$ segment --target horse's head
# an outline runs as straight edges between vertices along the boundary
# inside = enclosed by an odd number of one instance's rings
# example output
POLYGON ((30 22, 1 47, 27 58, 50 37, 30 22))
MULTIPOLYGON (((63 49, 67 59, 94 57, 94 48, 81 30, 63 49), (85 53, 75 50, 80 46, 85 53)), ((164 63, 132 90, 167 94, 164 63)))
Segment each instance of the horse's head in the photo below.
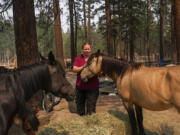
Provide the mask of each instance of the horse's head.
POLYGON ((81 79, 85 82, 87 82, 89 78, 95 77, 94 76, 99 74, 101 72, 102 58, 103 57, 101 53, 100 54, 100 50, 96 51, 98 52, 92 54, 89 59, 88 58, 87 64, 83 69, 81 73, 81 79))
MULTIPOLYGON (((70 103, 72 100, 72 103, 75 99, 75 91, 71 85, 67 80, 65 76, 65 72, 63 68, 60 63, 57 60, 56 61, 52 52, 50 52, 48 56, 48 60, 43 59, 48 65, 50 75, 51 85, 49 89, 49 92, 53 93, 56 96, 64 98, 70 103)), ((70 110, 71 112, 74 110, 70 110)), ((72 109, 71 107, 70 109, 72 109)))

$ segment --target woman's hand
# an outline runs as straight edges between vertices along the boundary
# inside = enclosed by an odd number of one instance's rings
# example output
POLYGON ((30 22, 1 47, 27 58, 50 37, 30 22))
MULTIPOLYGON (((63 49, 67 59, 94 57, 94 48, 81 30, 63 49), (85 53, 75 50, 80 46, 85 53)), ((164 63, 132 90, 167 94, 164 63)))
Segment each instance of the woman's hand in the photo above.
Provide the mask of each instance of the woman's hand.
POLYGON ((73 67, 73 71, 77 73, 81 71, 87 64, 85 63, 84 65, 80 67, 74 66, 73 67))

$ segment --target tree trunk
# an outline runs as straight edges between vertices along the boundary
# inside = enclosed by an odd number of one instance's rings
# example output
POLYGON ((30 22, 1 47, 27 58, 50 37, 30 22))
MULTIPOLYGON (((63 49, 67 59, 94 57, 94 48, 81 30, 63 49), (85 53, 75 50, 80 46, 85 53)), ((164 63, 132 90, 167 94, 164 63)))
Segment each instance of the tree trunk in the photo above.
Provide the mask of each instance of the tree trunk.
POLYGON ((69 0, 69 7, 70 21, 70 29, 71 33, 70 37, 71 43, 71 63, 72 65, 75 59, 75 54, 74 39, 74 26, 73 15, 74 17, 73 10, 74 5, 73 7, 74 4, 74 0, 69 0))
MULTIPOLYGON (((13 0, 13 17, 14 21, 15 41, 16 47, 17 63, 18 67, 27 66, 25 65, 33 64, 39 62, 40 59, 38 49, 37 40, 36 25, 34 9, 34 1, 32 0, 13 0)), ((29 106, 31 107, 33 112, 36 112, 42 109, 41 100, 42 102, 43 94, 41 90, 34 95, 33 96, 28 103, 29 106)))
POLYGON ((65 69, 64 57, 63 52, 63 44, 62 33, 61 24, 60 15, 59 0, 53 0, 53 4, 54 20, 54 29, 55 33, 56 47, 56 56, 58 61, 60 62, 64 69, 65 69))
POLYGON ((130 13, 129 16, 130 17, 129 22, 130 20, 129 25, 130 23, 129 27, 130 31, 129 30, 130 42, 130 49, 129 47, 130 51, 130 61, 133 62, 134 60, 134 37, 135 39, 134 35, 135 36, 133 28, 134 25, 133 20, 133 14, 132 10, 133 10, 132 0, 131 0, 129 4, 130 13))
POLYGON ((124 49, 122 39, 122 31, 119 23, 119 42, 120 54, 120 58, 124 58, 124 49))
POLYGON ((176 43, 176 39, 175 36, 176 38, 175 29, 175 0, 172 0, 171 3, 171 55, 174 63, 176 63, 177 59, 176 57, 177 57, 176 43))
POLYGON ((116 42, 116 38, 114 36, 113 41, 113 46, 114 50, 113 55, 115 58, 116 56, 117 52, 116 54, 117 47, 116 42))
POLYGON ((35 20, 34 5, 34 1, 32 0, 25 0, 27 1, 21 0, 13 0, 13 16, 14 22, 15 40, 16 47, 17 61, 18 67, 24 66, 35 63, 39 62, 39 55, 37 41, 36 24, 35 20))
POLYGON ((164 9, 165 3, 164 5, 164 0, 160 0, 160 60, 163 60, 164 58, 164 50, 163 52, 164 48, 163 50, 164 46, 164 34, 165 20, 165 14, 164 9))
POLYGON ((90 25, 91 21, 91 14, 90 16, 91 10, 91 0, 88 0, 88 43, 92 42, 91 41, 91 23, 90 25))
MULTIPOLYGON (((119 51, 120 55, 120 58, 125 58, 125 51, 124 53, 125 49, 124 46, 123 48, 122 35, 121 22, 120 23, 121 20, 120 15, 120 11, 119 12, 118 16, 119 18, 119 43, 120 53, 119 51)), ((120 3, 119 1, 118 6, 119 11, 120 9, 120 3)))
POLYGON ((75 53, 74 51, 75 55, 76 58, 77 54, 77 43, 78 29, 78 20, 76 8, 75 3, 74 5, 74 9, 75 17, 74 15, 75 21, 75 35, 74 42, 74 46, 75 50, 74 48, 75 53))
POLYGON ((174 17, 176 17, 175 21, 176 21, 175 25, 176 35, 176 40, 177 54, 177 61, 179 65, 180 59, 180 1, 179 0, 175 0, 175 10, 176 16, 174 17))
POLYGON ((114 53, 113 49, 112 40, 111 36, 112 32, 111 20, 110 11, 110 4, 109 0, 105 0, 105 5, 106 15, 106 19, 107 33, 107 49, 108 55, 113 56, 113 51, 114 53))
POLYGON ((86 8, 85 4, 86 6, 85 0, 83 0, 83 7, 84 21, 84 33, 85 37, 83 38, 85 38, 85 42, 87 42, 87 31, 86 18, 86 8))
POLYGON ((149 31, 150 23, 150 8, 149 10, 150 5, 150 1, 148 0, 147 1, 147 7, 146 11, 147 9, 146 13, 147 11, 146 22, 147 22, 146 27, 146 38, 147 38, 146 42, 147 50, 148 61, 150 64, 150 50, 149 37, 150 29, 149 31))

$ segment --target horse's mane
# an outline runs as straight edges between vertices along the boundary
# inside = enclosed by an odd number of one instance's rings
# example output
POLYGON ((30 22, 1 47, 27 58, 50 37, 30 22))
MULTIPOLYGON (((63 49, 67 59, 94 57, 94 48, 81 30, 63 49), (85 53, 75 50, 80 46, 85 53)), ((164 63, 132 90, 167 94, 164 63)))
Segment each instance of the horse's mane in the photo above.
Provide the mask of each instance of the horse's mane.
POLYGON ((143 64, 133 62, 129 62, 125 59, 121 58, 120 59, 112 57, 109 56, 103 53, 99 53, 98 55, 97 51, 95 54, 94 52, 88 60, 87 64, 90 64, 90 61, 95 57, 101 56, 103 57, 102 62, 102 66, 101 66, 103 71, 105 71, 105 74, 110 74, 108 75, 112 74, 113 71, 120 75, 122 78, 124 74, 127 70, 129 71, 138 70, 142 65, 143 64))
POLYGON ((43 62, 39 62, 41 63, 36 63, 24 66, 18 68, 14 68, 10 69, 12 68, 7 68, 3 66, 0 66, 0 73, 11 73, 23 70, 25 70, 41 65, 45 63, 43 62))
POLYGON ((133 62, 129 62, 126 60, 121 58, 121 59, 111 57, 107 56, 103 56, 102 66, 103 70, 107 72, 107 74, 111 74, 112 72, 116 72, 118 74, 122 77, 123 77, 124 73, 128 71, 127 70, 131 72, 135 70, 138 70, 141 66, 141 64, 133 62), (108 70, 109 69, 111 70, 108 70))
POLYGON ((24 95, 28 96, 25 98, 27 99, 31 96, 34 91, 36 91, 41 87, 43 86, 45 90, 46 89, 47 89, 51 80, 50 79, 50 75, 47 64, 43 63, 45 62, 39 62, 41 63, 37 63, 26 66, 20 67, 16 69, 9 69, 4 67, 0 67, 0 75, 3 76, 1 75, 13 76, 13 79, 14 77, 16 81, 17 79, 17 83, 19 83, 25 91, 27 93, 24 95))
POLYGON ((3 66, 0 66, 0 73, 7 73, 13 71, 15 70, 13 69, 9 69, 3 66))

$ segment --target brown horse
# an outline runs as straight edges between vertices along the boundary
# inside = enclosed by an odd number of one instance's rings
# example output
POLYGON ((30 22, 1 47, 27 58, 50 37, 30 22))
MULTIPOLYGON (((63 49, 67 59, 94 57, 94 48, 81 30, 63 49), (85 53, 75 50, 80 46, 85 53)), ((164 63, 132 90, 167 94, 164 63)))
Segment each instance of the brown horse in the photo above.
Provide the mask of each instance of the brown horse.
POLYGON ((106 56, 105 56, 99 52, 92 54, 87 63, 87 66, 82 70, 81 75, 81 79, 85 81, 90 78, 102 72, 106 74, 110 77, 115 81, 117 86, 118 94, 123 100, 129 115, 132 128, 133 135, 137 134, 136 124, 135 120, 135 116, 132 116, 133 112, 133 105, 137 106, 136 107, 136 117, 138 122, 140 134, 144 134, 144 131, 142 121, 143 120, 141 107, 145 108, 150 110, 157 111, 165 110, 174 106, 180 114, 180 66, 166 67, 146 67, 142 65, 133 63, 129 63, 125 61, 116 59, 106 56))
MULTIPOLYGON (((35 64, 13 70, 9 70, 4 68, 0 68, 1 69, 0 76, 1 77, 0 82, 0 118, 0 134, 3 135, 7 135, 10 127, 16 114, 20 114, 19 115, 24 124, 24 128, 25 132, 29 135, 35 135, 35 132, 33 132, 32 129, 35 131, 38 129, 39 123, 38 119, 36 117, 26 105, 25 103, 31 98, 33 94, 34 94, 39 90, 45 90, 46 92, 50 92, 55 95, 59 97, 65 98, 67 101, 71 103, 75 98, 75 91, 68 81, 66 80, 65 76, 65 72, 59 62, 55 60, 54 55, 50 52, 47 60, 45 59, 40 63, 35 64), (28 129, 28 126, 30 126, 30 129, 28 129)), ((75 110, 71 110, 69 111, 73 111, 75 110)))

